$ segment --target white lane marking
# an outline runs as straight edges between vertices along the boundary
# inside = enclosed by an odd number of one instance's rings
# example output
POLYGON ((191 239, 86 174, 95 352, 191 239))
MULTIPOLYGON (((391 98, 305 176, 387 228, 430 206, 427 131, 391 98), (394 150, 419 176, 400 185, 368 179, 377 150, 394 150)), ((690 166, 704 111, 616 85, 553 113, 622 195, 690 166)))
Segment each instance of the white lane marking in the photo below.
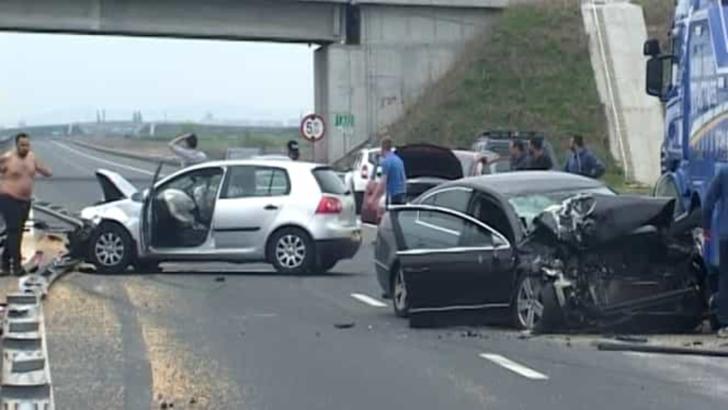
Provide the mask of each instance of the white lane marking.
POLYGON ((384 303, 379 300, 376 299, 364 294, 356 293, 351 293, 350 296, 364 303, 374 307, 387 307, 387 304, 384 303))
POLYGON ((55 141, 53 141, 54 144, 78 155, 100 163, 104 163, 112 166, 125 169, 146 175, 154 175, 154 172, 131 166, 104 159, 90 155, 55 141))
POLYGON ((547 380, 548 376, 515 362, 503 356, 497 354, 481 353, 479 356, 511 371, 529 379, 538 380, 547 380))

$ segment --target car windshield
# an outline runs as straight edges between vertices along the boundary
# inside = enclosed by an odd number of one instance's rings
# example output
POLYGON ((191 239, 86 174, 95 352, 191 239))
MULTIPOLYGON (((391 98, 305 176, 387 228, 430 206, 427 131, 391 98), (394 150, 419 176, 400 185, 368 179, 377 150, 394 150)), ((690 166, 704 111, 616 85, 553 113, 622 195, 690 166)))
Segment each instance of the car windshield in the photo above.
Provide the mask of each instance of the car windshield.
POLYGON ((514 209, 518 217, 524 219, 528 228, 530 228, 534 218, 544 211, 547 208, 553 205, 558 205, 568 198, 581 193, 588 193, 608 195, 615 195, 614 191, 605 186, 595 188, 552 191, 523 194, 508 197, 508 201, 514 209))

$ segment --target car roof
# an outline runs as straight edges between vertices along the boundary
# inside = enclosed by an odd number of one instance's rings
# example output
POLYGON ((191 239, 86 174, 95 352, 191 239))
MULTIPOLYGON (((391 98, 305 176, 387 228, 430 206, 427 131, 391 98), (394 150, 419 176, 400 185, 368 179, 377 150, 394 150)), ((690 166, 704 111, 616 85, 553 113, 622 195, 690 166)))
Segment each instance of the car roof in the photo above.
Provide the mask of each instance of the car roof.
POLYGON ((558 171, 513 171, 465 178, 455 181, 447 182, 439 187, 454 186, 465 186, 481 191, 490 191, 507 197, 532 192, 539 192, 607 187, 603 182, 579 175, 558 171))
POLYGON ((302 161, 293 161, 289 159, 284 160, 282 159, 267 158, 265 159, 234 159, 209 161, 201 163, 185 168, 186 170, 201 169, 209 167, 224 166, 255 166, 266 167, 273 166, 283 168, 294 171, 295 170, 311 170, 317 168, 330 168, 330 166, 325 164, 302 161))

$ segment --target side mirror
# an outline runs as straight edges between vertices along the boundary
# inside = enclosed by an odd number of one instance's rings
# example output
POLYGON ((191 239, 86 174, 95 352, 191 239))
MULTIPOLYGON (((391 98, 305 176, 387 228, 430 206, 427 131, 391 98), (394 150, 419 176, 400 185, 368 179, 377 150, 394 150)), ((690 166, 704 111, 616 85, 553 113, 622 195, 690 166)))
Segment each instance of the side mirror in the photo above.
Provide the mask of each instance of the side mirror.
POLYGON ((657 56, 661 54, 661 50, 659 42, 657 39, 650 39, 644 42, 643 49, 643 55, 653 57, 657 56))
POLYGON ((671 67, 673 58, 671 55, 652 57, 647 61, 646 72, 646 94, 657 97, 664 101, 671 83, 671 77, 672 71, 671 67))

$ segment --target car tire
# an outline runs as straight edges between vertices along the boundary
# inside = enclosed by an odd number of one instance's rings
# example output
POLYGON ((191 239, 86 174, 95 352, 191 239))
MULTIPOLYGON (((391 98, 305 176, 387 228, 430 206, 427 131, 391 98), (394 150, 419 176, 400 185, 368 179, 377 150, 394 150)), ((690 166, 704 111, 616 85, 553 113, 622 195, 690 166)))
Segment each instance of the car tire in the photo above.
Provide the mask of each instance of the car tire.
POLYGON ((355 191, 352 185, 351 190, 354 196, 356 213, 358 216, 361 212, 362 207, 364 192, 362 191, 355 191))
POLYGON ((129 265, 133 262, 135 253, 134 242, 126 229, 121 226, 114 223, 102 223, 93 235, 90 242, 89 258, 90 262, 96 266, 97 272, 107 274, 123 273, 129 265))
POLYGON ((534 330, 539 333, 552 333, 560 331, 565 326, 565 316, 562 308, 559 304, 555 286, 551 283, 546 283, 541 289, 541 296, 543 307, 543 314, 540 320, 535 327, 534 330))
POLYGON ((334 268, 339 261, 338 259, 322 259, 322 260, 319 267, 323 274, 329 271, 334 268))
POLYGON ((274 267, 279 273, 288 274, 299 274, 310 273, 315 264, 316 256, 314 242, 306 232, 301 229, 291 227, 281 229, 275 232, 268 241, 267 250, 270 260, 274 267))
POLYGON ((521 274, 517 283, 516 290, 511 306, 512 323, 518 330, 533 330, 538 324, 543 315, 544 308, 541 293, 541 281, 539 277, 527 274, 521 274))
POLYGON ((396 266, 392 275, 391 284, 392 305, 394 312, 397 317, 405 318, 409 317, 409 303, 407 289, 402 270, 399 266, 396 266))

